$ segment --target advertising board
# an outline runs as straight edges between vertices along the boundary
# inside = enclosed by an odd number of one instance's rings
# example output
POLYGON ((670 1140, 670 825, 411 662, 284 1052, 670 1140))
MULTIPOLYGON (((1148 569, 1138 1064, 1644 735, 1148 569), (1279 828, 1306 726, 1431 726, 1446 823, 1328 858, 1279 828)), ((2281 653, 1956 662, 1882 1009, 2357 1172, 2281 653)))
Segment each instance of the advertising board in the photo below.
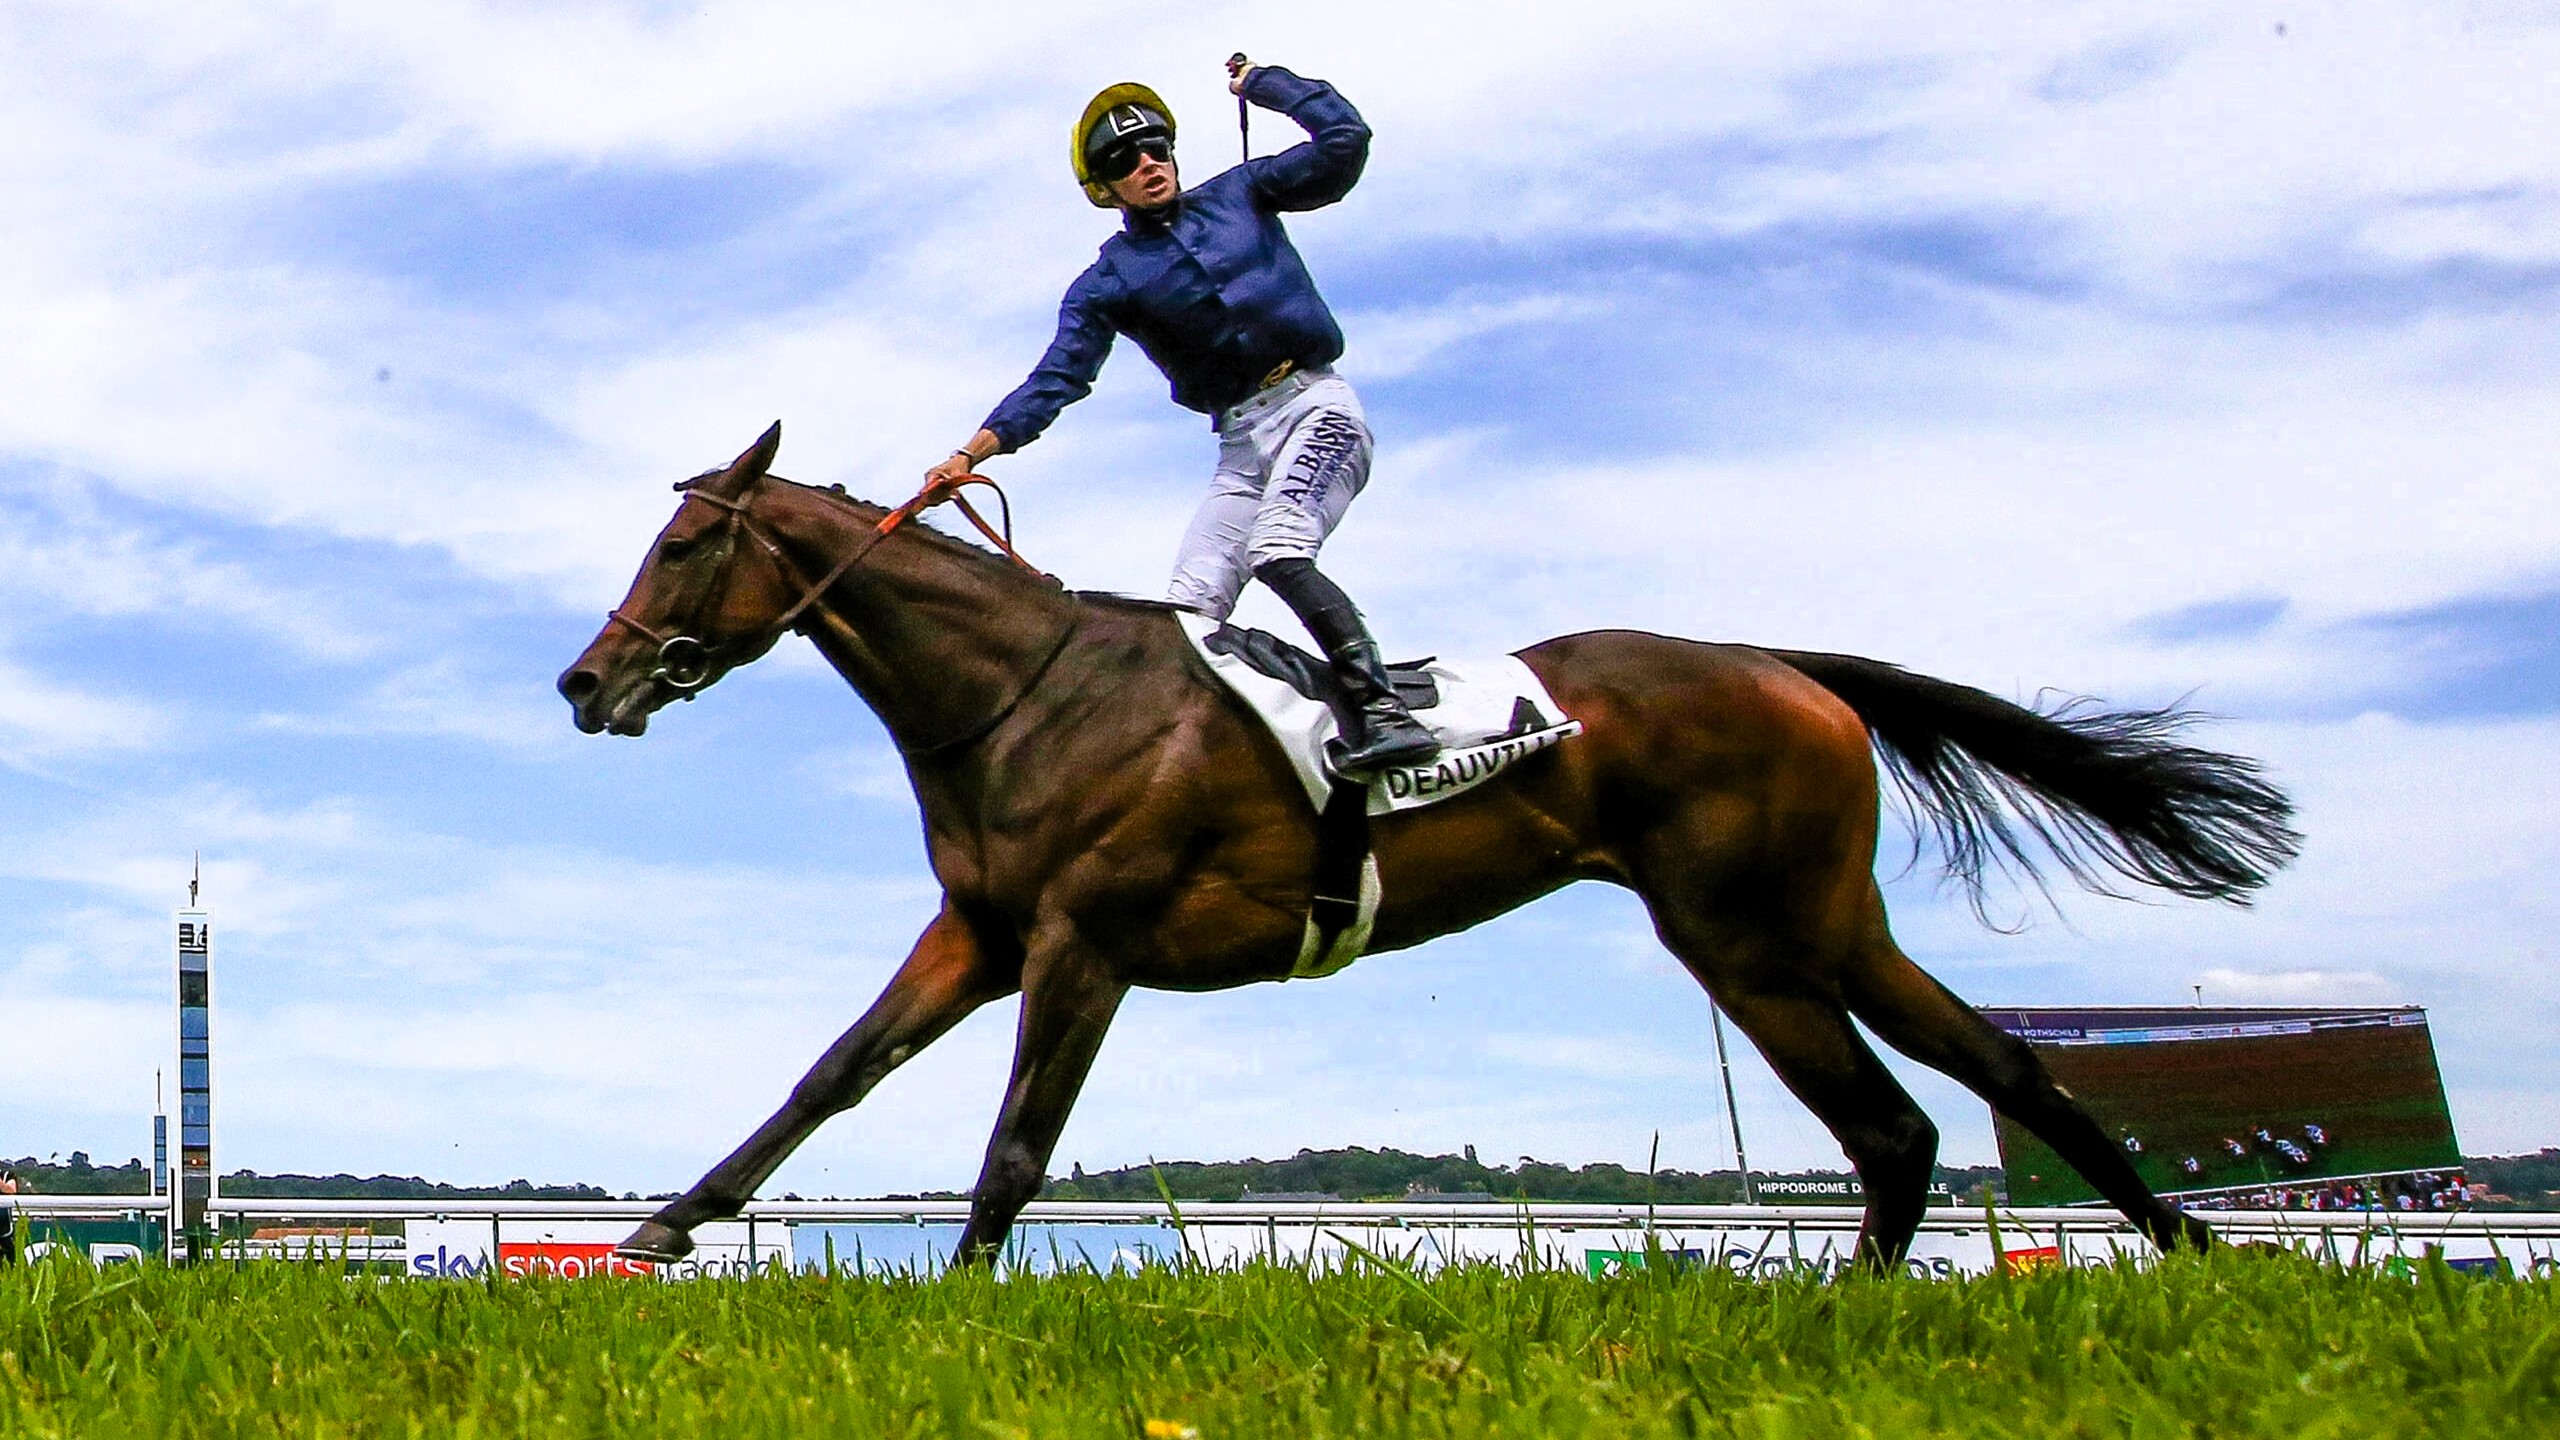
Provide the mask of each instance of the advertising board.
MULTIPOLYGON (((2230 1196, 2235 1202, 2305 1208, 2429 1208, 2438 1204, 2462 1163, 2424 1010, 2417 1008, 1983 1008, 1986 1018, 2030 1042, 2049 1071, 2099 1122, 2153 1188, 2162 1194, 2230 1196)), ((2029 1206, 2087 1204, 2100 1198, 2056 1153, 2004 1117, 1996 1131, 2011 1204, 2029 1206)))
POLYGON ((658 1266, 614 1258, 612 1247, 632 1229, 630 1221, 500 1221, 496 1227, 484 1220, 406 1221, 404 1272, 412 1278, 478 1279, 492 1271, 505 1278, 608 1279, 680 1279, 742 1276, 790 1261, 791 1245, 788 1228, 775 1222, 752 1227, 743 1222, 712 1222, 694 1231, 696 1249, 683 1260, 658 1266))
MULTIPOLYGON (((949 1266, 964 1227, 956 1224, 806 1223, 792 1227, 791 1258, 796 1269, 883 1276, 936 1274, 949 1266)), ((1108 1274, 1170 1263, 1183 1255, 1182 1237, 1168 1224, 1071 1224, 1033 1222, 1017 1225, 1004 1250, 1007 1268, 1036 1273, 1091 1270, 1108 1274)))

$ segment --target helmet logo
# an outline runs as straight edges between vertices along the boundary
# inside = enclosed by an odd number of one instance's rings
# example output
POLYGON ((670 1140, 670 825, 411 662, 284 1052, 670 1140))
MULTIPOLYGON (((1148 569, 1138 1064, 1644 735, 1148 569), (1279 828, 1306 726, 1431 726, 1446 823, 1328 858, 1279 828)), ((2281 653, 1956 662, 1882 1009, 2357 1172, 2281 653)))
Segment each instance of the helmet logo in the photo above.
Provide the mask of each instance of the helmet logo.
POLYGON ((1088 157, 1095 157, 1125 140, 1151 135, 1166 135, 1170 132, 1163 116, 1140 105, 1122 104, 1107 110, 1095 121, 1088 134, 1085 147, 1088 157))

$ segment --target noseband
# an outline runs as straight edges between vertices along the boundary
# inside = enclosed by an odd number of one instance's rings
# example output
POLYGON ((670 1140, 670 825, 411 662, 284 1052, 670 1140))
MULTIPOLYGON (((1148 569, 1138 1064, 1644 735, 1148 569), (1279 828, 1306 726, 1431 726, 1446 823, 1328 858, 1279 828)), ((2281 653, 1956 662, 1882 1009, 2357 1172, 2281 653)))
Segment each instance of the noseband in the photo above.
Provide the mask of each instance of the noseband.
MULTIPOLYGON (((750 648, 737 640, 724 647, 711 647, 692 633, 726 598, 738 536, 743 533, 756 543, 787 581, 797 580, 799 572, 772 536, 749 516, 747 503, 696 489, 687 491, 686 502, 700 501, 728 511, 720 533, 723 551, 715 568, 716 588, 706 593, 685 626, 674 633, 663 633, 617 607, 608 613, 608 621, 626 626, 657 646, 659 663, 649 678, 688 699, 708 682, 723 651, 750 648)), ((900 513, 896 511, 838 567, 805 591, 778 619, 746 639, 756 645, 768 645, 875 544, 884 537, 900 513)))

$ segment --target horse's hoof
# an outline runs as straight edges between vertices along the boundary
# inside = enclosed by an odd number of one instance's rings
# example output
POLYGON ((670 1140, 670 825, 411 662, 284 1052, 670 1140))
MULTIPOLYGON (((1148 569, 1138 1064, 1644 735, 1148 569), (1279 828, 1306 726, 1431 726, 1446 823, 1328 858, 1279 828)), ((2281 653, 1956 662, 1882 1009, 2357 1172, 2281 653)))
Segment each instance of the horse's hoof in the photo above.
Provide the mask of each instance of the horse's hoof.
POLYGON ((615 1248, 614 1254, 621 1259, 658 1264, 679 1261, 692 1251, 694 1245, 688 1233, 652 1220, 645 1222, 615 1248))

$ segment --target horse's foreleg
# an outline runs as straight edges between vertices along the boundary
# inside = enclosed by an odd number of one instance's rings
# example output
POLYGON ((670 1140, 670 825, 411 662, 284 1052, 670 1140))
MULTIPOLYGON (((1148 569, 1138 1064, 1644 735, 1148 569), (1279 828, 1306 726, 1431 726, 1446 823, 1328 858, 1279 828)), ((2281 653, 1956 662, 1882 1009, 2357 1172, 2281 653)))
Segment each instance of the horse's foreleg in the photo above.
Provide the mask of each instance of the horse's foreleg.
POLYGON ((794 1089, 788 1101, 731 1154, 679 1198, 665 1206, 618 1247, 620 1253, 646 1259, 673 1260, 692 1250, 691 1229, 705 1221, 737 1215, 767 1177, 826 1119, 854 1105, 894 1069, 978 1007, 1012 990, 1011 969, 989 963, 971 929, 947 905, 917 941, 910 955, 871 1008, 830 1047, 794 1089))
POLYGON ((961 1263, 984 1264, 995 1258, 1018 1215, 1045 1183, 1048 1163, 1073 1104, 1128 987, 1078 948, 1077 953, 1037 955, 1026 966, 1015 1060, 1007 1091, 972 1199, 971 1214, 956 1257, 961 1263))
POLYGON ((2019 1123, 2048 1145, 2161 1249, 2206 1248, 2217 1239, 2208 1227, 2160 1198, 2083 1107, 2049 1074, 2026 1042, 1997 1028, 1903 955, 1878 924, 1879 937, 1843 977, 1852 1011, 1893 1047, 1966 1085, 1997 1112, 2019 1123))

